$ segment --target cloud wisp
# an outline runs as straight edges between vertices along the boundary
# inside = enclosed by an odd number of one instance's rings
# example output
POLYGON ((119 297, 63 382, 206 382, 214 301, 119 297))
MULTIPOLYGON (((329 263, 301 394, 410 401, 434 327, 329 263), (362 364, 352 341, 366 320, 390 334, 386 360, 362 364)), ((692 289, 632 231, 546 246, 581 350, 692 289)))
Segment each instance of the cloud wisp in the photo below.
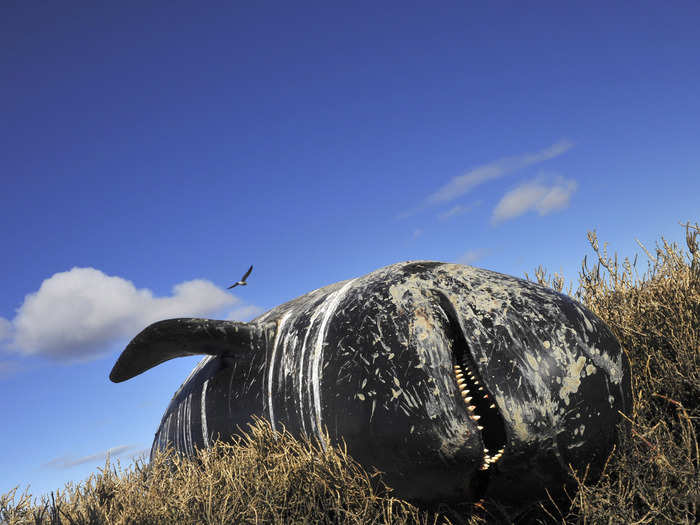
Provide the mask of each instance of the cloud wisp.
POLYGON ((117 276, 109 276, 96 269, 75 267, 68 271, 57 273, 43 281, 38 291, 27 295, 12 322, 0 317, 0 335, 4 335, 7 348, 24 355, 39 355, 61 361, 83 361, 99 357, 109 350, 111 344, 123 338, 131 338, 150 323, 166 318, 207 316, 228 306, 238 307, 229 315, 255 313, 257 307, 240 305, 241 300, 205 280, 197 279, 174 285, 171 296, 155 297, 149 289, 137 289, 132 282, 117 276))
POLYGON ((480 184, 489 180, 499 178, 511 172, 557 157, 570 149, 574 145, 569 141, 563 140, 539 152, 504 158, 495 161, 475 168, 462 175, 455 177, 427 198, 428 204, 437 204, 451 201, 461 196, 480 184))
POLYGON ((557 177, 553 183, 547 184, 541 177, 522 184, 505 194, 496 206, 492 214, 491 221, 494 225, 514 218, 532 210, 536 211, 542 216, 566 208, 569 204, 571 197, 579 185, 575 180, 557 177))
MULTIPOLYGON (((430 206, 446 204, 462 196, 481 184, 490 180, 497 179, 520 169, 552 159, 561 155, 573 147, 573 142, 566 140, 562 140, 536 153, 527 153, 519 156, 505 157, 484 165, 478 166, 459 176, 454 177, 447 183, 428 196, 422 205, 400 213, 395 217, 398 219, 404 219, 430 206)), ((442 219, 461 213, 463 208, 458 205, 438 216, 442 219)))
POLYGON ((78 458, 72 458, 69 456, 65 456, 53 459, 48 462, 43 464, 42 467, 49 468, 65 469, 87 463, 99 461, 104 462, 108 455, 111 457, 120 455, 129 450, 137 448, 135 445, 121 445, 123 446, 114 447, 102 452, 78 458))
POLYGON ((469 206, 457 205, 446 211, 439 214, 438 217, 441 220, 445 220, 465 213, 470 211, 481 204, 481 201, 479 201, 469 206))

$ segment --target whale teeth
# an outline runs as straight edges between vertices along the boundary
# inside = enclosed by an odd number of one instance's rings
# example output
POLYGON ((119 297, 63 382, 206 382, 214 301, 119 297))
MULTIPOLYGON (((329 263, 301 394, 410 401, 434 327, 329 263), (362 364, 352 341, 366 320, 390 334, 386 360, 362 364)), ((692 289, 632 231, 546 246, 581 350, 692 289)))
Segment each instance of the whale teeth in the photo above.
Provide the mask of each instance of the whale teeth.
POLYGON ((504 453, 506 447, 501 447, 496 454, 490 456, 488 448, 484 448, 484 457, 482 465, 480 468, 482 470, 486 470, 492 465, 496 463, 500 460, 504 453))
MULTIPOLYGON (((496 404, 485 389, 480 383, 475 374, 467 365, 462 366, 458 365, 454 365, 454 372, 457 380, 457 384, 468 411, 468 415, 480 432, 484 432, 484 426, 478 423, 486 414, 477 412, 485 410, 497 410, 496 404), (477 396, 477 402, 472 404, 475 394, 471 393, 481 392, 480 396, 477 396), (488 409, 484 408, 488 405, 488 409)), ((487 470, 501 459, 505 451, 505 447, 502 447, 492 455, 488 448, 484 445, 482 463, 479 468, 483 471, 487 470)))
POLYGON ((481 469, 484 470, 488 468, 492 465, 498 462, 501 458, 505 449, 501 448, 496 454, 492 455, 488 455, 488 449, 484 449, 485 451, 483 463, 481 469))
MULTIPOLYGON (((486 423, 484 418, 487 414, 481 413, 480 412, 497 409, 496 404, 477 378, 476 373, 467 364, 461 365, 455 364, 453 367, 456 378, 458 388, 467 408, 469 417, 480 432, 484 431, 486 423), (475 396, 477 392, 481 392, 479 396, 475 396), (478 422, 482 420, 483 425, 478 422)), ((482 463, 479 468, 484 471, 499 461, 502 457, 506 447, 501 448, 492 455, 488 448, 484 447, 482 463)))

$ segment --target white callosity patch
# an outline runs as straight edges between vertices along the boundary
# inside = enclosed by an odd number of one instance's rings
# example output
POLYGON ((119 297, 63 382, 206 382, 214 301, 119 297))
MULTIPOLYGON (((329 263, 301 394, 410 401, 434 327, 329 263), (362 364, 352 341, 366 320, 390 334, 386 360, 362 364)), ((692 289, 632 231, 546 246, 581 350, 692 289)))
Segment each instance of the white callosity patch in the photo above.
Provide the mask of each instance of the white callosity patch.
POLYGON ((623 356, 622 352, 616 359, 612 357, 607 353, 595 347, 591 349, 591 358, 597 366, 607 371, 611 382, 617 385, 620 385, 623 379, 623 356))
POLYGON ((559 396, 563 399, 566 406, 569 406, 570 400, 569 398, 570 394, 577 392, 581 382, 582 375, 585 376, 583 369, 587 359, 583 356, 580 356, 575 363, 572 364, 567 370, 567 375, 562 378, 562 385, 559 391, 559 396))

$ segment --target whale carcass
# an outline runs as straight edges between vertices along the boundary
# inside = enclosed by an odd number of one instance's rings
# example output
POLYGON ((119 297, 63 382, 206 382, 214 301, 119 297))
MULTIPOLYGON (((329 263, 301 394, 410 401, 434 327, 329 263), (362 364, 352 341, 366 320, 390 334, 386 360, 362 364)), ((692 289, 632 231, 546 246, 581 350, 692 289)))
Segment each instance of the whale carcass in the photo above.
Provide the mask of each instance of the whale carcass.
POLYGON ((284 427, 293 434, 320 438, 324 427, 333 441, 345 440, 351 456, 365 466, 378 467, 397 496, 417 502, 465 502, 490 497, 515 513, 542 499, 563 494, 563 487, 572 483, 568 470, 590 467, 589 480, 597 476, 618 437, 618 423, 631 409, 630 364, 615 337, 600 319, 573 299, 543 286, 503 274, 468 266, 428 261, 410 261, 391 265, 357 278, 328 285, 283 304, 247 323, 193 318, 164 320, 148 326, 131 341, 114 365, 109 379, 119 383, 167 360, 181 356, 206 354, 174 395, 157 430, 150 454, 169 445, 191 457, 197 448, 209 447, 215 438, 226 439, 245 427, 253 415, 269 420, 274 429, 284 427))

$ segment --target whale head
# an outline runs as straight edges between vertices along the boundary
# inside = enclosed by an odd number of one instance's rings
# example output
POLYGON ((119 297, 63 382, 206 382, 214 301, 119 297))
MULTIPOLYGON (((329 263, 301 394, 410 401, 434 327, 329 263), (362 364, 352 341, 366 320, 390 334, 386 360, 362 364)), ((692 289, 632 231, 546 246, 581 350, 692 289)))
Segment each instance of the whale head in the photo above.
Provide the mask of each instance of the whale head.
POLYGON ((622 413, 632 410, 629 362, 613 334, 599 318, 573 299, 537 284, 498 273, 467 266, 421 261, 393 265, 369 274, 353 284, 361 293, 348 293, 338 301, 325 339, 336 344, 324 352, 324 380, 333 386, 334 396, 324 401, 321 410, 330 429, 345 438, 353 456, 384 471, 387 482, 402 496, 417 502, 474 501, 488 496, 515 510, 551 496, 561 495, 574 483, 569 470, 589 468, 589 479, 596 478, 615 442, 622 413))
POLYGON ((588 468, 588 479, 596 479, 618 437, 618 424, 632 407, 629 362, 616 339, 602 320, 573 299, 535 283, 483 269, 429 261, 392 264, 361 277, 329 285, 274 308, 248 323, 202 319, 173 319, 152 324, 133 339, 115 365, 109 378, 118 383, 176 356, 207 354, 174 395, 155 436, 152 452, 169 444, 187 455, 210 445, 215 436, 225 440, 255 416, 267 418, 275 429, 283 426, 293 434, 322 438, 326 430, 334 442, 345 441, 351 456, 365 467, 376 467, 397 496, 420 504, 473 502, 485 497, 496 500, 514 516, 542 499, 562 499, 568 487, 576 485, 569 471, 588 468))

